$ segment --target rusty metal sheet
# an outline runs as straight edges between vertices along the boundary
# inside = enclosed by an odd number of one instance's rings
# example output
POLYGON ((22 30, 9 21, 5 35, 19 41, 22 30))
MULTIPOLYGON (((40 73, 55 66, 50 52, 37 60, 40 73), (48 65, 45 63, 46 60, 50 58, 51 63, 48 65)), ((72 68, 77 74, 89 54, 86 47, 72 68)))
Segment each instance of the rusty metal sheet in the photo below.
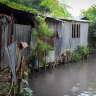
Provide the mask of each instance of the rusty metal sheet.
MULTIPOLYGON (((22 42, 26 42, 29 46, 31 39, 31 26, 27 25, 14 24, 14 41, 22 42)), ((24 51, 23 54, 25 58, 29 55, 30 51, 30 48, 28 47, 23 50, 24 51)), ((36 42, 36 41, 35 40, 35 42, 36 42)), ((25 46, 24 45, 24 47, 25 47, 25 46)))

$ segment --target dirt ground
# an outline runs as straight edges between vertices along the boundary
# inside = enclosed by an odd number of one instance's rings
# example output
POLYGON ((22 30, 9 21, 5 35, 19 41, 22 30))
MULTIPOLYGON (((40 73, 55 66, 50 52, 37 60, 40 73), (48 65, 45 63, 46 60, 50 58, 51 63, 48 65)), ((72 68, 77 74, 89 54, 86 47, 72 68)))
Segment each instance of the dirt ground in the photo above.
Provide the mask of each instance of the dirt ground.
POLYGON ((8 67, 7 69, 0 71, 0 96, 6 96, 6 95, 8 92, 11 82, 11 80, 10 76, 11 78, 10 73, 8 67))

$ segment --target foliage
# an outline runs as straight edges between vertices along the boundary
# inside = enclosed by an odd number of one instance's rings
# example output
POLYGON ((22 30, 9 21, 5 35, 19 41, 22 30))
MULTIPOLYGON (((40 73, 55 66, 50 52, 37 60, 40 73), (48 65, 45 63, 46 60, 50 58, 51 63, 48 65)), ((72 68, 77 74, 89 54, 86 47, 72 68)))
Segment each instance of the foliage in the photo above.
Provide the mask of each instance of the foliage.
POLYGON ((33 8, 39 11, 44 13, 45 12, 49 12, 51 11, 47 8, 40 6, 40 5, 43 0, 10 0, 8 1, 14 2, 20 4, 22 4, 30 8, 32 7, 33 8))
POLYGON ((33 91, 29 88, 28 87, 29 84, 28 81, 23 79, 22 81, 26 86, 25 88, 24 85, 20 92, 20 96, 33 96, 33 91))
POLYGON ((34 52, 36 50, 42 53, 42 52, 46 52, 46 55, 48 55, 49 51, 54 49, 53 48, 53 47, 47 43, 47 39, 48 39, 52 36, 53 32, 53 30, 48 28, 48 26, 45 21, 45 18, 44 17, 36 16, 35 19, 35 25, 36 27, 34 31, 34 35, 38 40, 37 46, 35 50, 34 48, 34 52))
POLYGON ((47 40, 48 39, 52 36, 53 32, 53 30, 48 28, 48 26, 45 21, 45 18, 44 17, 36 16, 35 19, 35 23, 36 29, 34 31, 34 35, 38 40, 38 44, 36 49, 41 52, 46 52, 46 50, 48 54, 48 51, 53 49, 52 46, 48 45, 47 40), (43 39, 43 40, 42 41, 42 39, 43 39))
POLYGON ((71 55, 71 52, 70 51, 66 51, 66 55, 69 56, 71 55))
POLYGON ((91 53, 96 52, 96 49, 94 48, 89 48, 89 52, 91 53))
MULTIPOLYGON (((10 2, 9 0, 0 0, 0 3, 2 3, 15 8, 21 9, 27 12, 31 12, 34 13, 35 15, 40 15, 40 12, 39 11, 37 11, 35 9, 27 7, 25 5, 22 4, 17 4, 13 2, 10 2)), ((17 0, 16 0, 17 1, 17 0)), ((19 0, 18 1, 19 1, 19 0)))
POLYGON ((77 46, 76 52, 82 56, 84 56, 88 54, 89 50, 88 46, 77 46))
POLYGON ((53 50, 53 48, 50 44, 49 46, 47 42, 43 42, 42 40, 38 39, 38 46, 37 46, 39 51, 42 52, 46 52, 47 50, 47 55, 49 50, 53 50))
POLYGON ((61 0, 63 1, 61 2, 58 0, 10 0, 8 1, 14 2, 20 4, 22 4, 26 6, 30 9, 31 7, 43 13, 44 14, 49 14, 53 16, 54 17, 65 18, 67 18, 70 17, 68 18, 72 17, 70 14, 67 10, 68 8, 72 8, 66 4, 65 0, 61 0))
POLYGON ((67 5, 65 1, 63 0, 61 4, 59 0, 43 0, 40 5, 40 6, 44 7, 49 8, 52 16, 55 17, 60 17, 58 18, 62 17, 60 18, 66 18, 71 17, 70 13, 66 10, 69 8, 71 8, 71 7, 67 5))
POLYGON ((71 62, 76 62, 80 61, 80 57, 78 53, 74 53, 71 60, 73 61, 71 62))
POLYGON ((82 10, 81 16, 82 15, 86 17, 86 18, 90 20, 90 28, 89 33, 91 33, 92 34, 94 39, 93 38, 94 47, 96 47, 96 5, 95 4, 93 5, 88 9, 86 10, 82 10))
POLYGON ((28 72, 24 71, 24 76, 28 76, 28 72))
MULTIPOLYGON (((44 13, 45 12, 49 12, 51 11, 47 8, 40 6, 40 5, 43 0, 31 0, 32 4, 31 6, 35 9, 39 11, 44 13)), ((26 1, 27 1, 28 0, 26 0, 26 1)))
POLYGON ((43 38, 47 38, 45 39, 50 38, 50 36, 54 33, 52 32, 53 30, 47 27, 49 26, 46 24, 45 19, 44 17, 36 16, 35 19, 35 25, 37 25, 37 27, 34 33, 35 33, 35 37, 37 35, 37 37, 41 38, 39 39, 43 38), (36 34, 36 33, 37 33, 37 34, 36 34))
POLYGON ((94 20, 95 17, 96 19, 96 5, 94 5, 96 4, 92 5, 89 9, 80 11, 82 12, 81 15, 86 16, 84 17, 88 17, 86 18, 90 20, 90 22, 93 22, 94 20))
POLYGON ((27 80, 22 79, 22 82, 28 86, 29 84, 27 80))
POLYGON ((31 45, 30 49, 31 47, 32 55, 36 55, 36 48, 35 48, 32 46, 31 45))
POLYGON ((29 88, 22 88, 22 90, 20 92, 21 96, 33 96, 33 91, 29 88))

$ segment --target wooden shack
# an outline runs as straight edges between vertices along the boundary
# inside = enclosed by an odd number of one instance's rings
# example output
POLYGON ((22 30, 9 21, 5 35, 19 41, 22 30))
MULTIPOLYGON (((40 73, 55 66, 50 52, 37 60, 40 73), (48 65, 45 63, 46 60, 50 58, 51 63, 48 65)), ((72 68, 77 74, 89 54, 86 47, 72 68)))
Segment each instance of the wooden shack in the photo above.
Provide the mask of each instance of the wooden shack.
POLYGON ((65 19, 61 19, 50 17, 46 17, 46 21, 50 29, 51 28, 53 29, 55 34, 57 34, 55 38, 54 39, 54 47, 55 51, 54 49, 51 53, 50 51, 50 56, 48 57, 48 61, 51 62, 55 60, 57 56, 58 56, 62 53, 66 54, 67 49, 68 51, 72 51, 76 49, 78 45, 82 46, 84 45, 88 45, 88 37, 89 21, 87 20, 77 20, 65 19))
MULTIPOLYGON (((21 42, 27 42, 25 43, 30 44, 31 39, 31 35, 32 31, 30 30, 34 27, 34 23, 32 17, 33 19, 34 14, 30 13, 27 12, 20 9, 17 9, 6 5, 2 3, 0 3, 0 69, 6 68, 9 64, 5 49, 5 47, 9 46, 11 43, 16 41, 21 42)), ((24 50, 24 54, 23 54, 26 58, 29 54, 30 50, 30 48, 25 48, 24 50)))

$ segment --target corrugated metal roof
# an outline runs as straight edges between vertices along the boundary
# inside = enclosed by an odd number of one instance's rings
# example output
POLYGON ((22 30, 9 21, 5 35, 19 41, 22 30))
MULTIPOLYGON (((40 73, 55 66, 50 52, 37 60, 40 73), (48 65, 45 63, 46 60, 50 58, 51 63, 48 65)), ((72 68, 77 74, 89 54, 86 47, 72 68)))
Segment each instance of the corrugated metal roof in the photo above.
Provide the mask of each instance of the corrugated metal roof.
POLYGON ((74 20, 70 19, 62 19, 60 20, 71 22, 81 22, 86 23, 90 23, 89 20, 78 20, 72 19, 74 20))
MULTIPOLYGON (((65 22, 67 21, 70 22, 78 22, 91 23, 87 20, 77 20, 67 19, 63 19, 51 17, 46 16, 42 15, 45 17, 46 17, 46 19, 54 20, 59 22, 63 22, 61 21, 65 22)), ((14 8, 15 7, 11 7, 5 4, 1 3, 0 2, 0 7, 6 7, 14 11, 23 12, 27 14, 34 15, 34 13, 23 11, 25 10, 14 8)))
POLYGON ((46 16, 48 17, 45 18, 55 20, 60 22, 64 21, 62 22, 67 22, 65 21, 70 22, 80 22, 87 23, 91 23, 87 20, 78 20, 72 19, 74 20, 70 19, 62 19, 51 17, 46 16))
POLYGON ((65 22, 62 20, 57 18, 45 16, 46 18, 47 19, 48 19, 60 22, 65 22))

